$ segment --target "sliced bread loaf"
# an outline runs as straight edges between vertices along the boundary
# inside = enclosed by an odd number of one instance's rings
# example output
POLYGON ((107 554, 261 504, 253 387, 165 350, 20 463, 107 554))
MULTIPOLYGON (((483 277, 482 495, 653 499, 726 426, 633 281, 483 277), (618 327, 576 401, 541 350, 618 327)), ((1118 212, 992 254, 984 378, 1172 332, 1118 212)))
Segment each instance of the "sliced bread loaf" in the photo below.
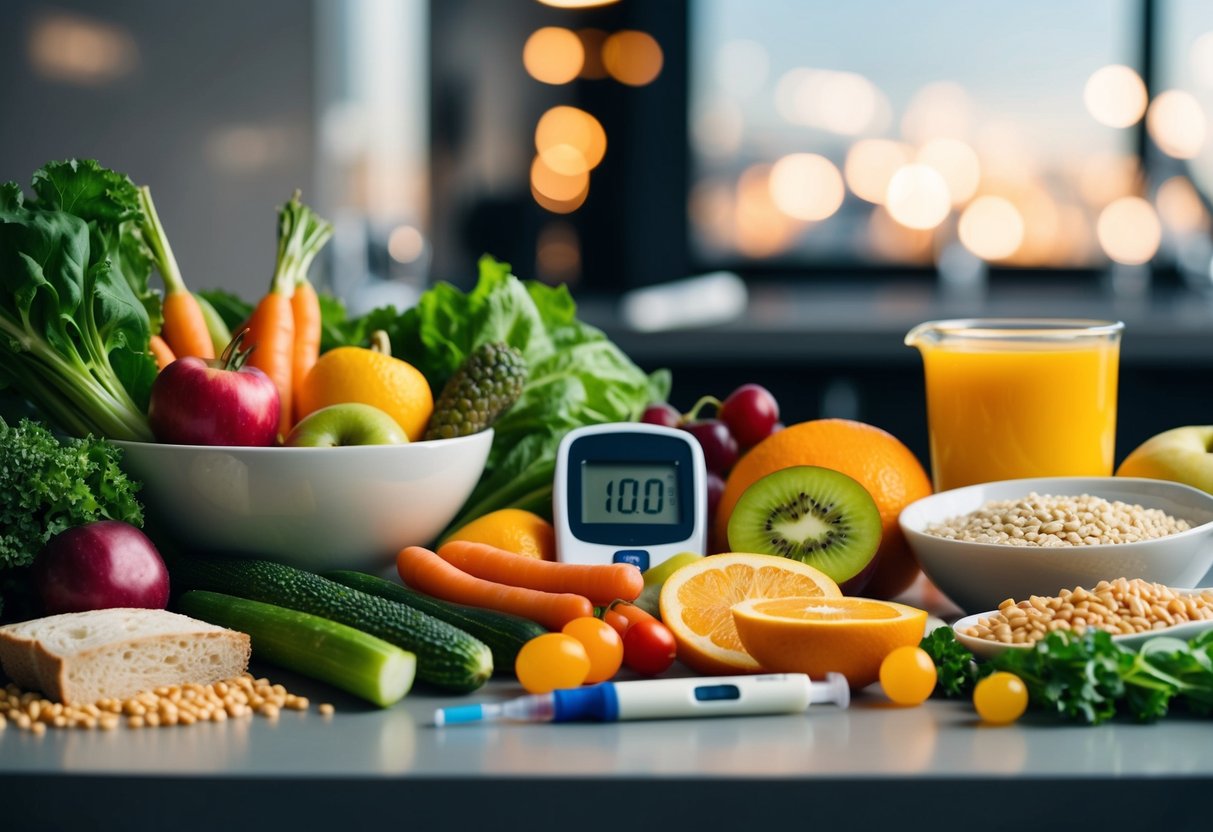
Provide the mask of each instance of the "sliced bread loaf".
POLYGON ((68 704, 84 704, 107 698, 123 698, 164 685, 207 684, 241 675, 247 667, 251 646, 248 635, 163 610, 117 608, 52 616, 0 627, 0 662, 5 672, 19 687, 40 690, 50 698, 68 704))

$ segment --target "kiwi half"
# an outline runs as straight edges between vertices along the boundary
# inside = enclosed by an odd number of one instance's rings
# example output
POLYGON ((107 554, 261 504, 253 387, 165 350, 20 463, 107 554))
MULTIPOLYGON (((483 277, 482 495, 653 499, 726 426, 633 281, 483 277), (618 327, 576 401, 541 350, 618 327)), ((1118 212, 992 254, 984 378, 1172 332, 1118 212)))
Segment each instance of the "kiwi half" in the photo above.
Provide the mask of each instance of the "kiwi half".
POLYGON ((728 521, 728 540, 732 551, 771 554, 799 560, 822 571, 849 593, 859 591, 873 570, 881 537, 882 525, 878 509, 872 497, 856 480, 835 470, 814 466, 795 466, 776 471, 756 481, 740 497, 728 521))

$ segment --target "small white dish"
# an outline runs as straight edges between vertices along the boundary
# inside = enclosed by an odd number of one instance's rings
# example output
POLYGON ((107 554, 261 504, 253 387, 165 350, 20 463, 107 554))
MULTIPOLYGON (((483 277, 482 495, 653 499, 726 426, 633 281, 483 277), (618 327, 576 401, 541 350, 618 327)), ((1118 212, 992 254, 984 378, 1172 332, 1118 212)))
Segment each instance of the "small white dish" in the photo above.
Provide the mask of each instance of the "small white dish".
POLYGON ((910 504, 900 515, 900 525, 925 574, 964 611, 995 609, 1006 598, 1024 599, 1032 595, 1053 596, 1063 589, 1093 587, 1102 579, 1137 578, 1178 588, 1191 588, 1200 584, 1213 565, 1213 494, 1169 481, 1121 477, 1058 477, 1011 480, 975 485, 934 494, 910 504), (1089 495, 1162 510, 1191 524, 1190 530, 1154 540, 1131 543, 1051 548, 959 541, 926 534, 927 527, 969 513, 994 500, 1019 499, 1033 492, 1058 496, 1089 495))
POLYGON ((139 495, 150 521, 188 546, 207 552, 265 558, 310 570, 351 569, 376 572, 390 565, 401 547, 428 544, 455 517, 480 479, 491 447, 494 432, 490 429, 468 436, 395 445, 374 445, 325 448, 196 446, 130 442, 114 442, 123 449, 122 468, 144 485, 139 495))
MULTIPOLYGON (((1031 648, 1032 644, 1008 644, 964 634, 962 630, 975 626, 980 618, 987 618, 998 613, 997 609, 967 616, 956 621, 952 626, 956 639, 979 659, 988 659, 1009 649, 1020 650, 1031 648)), ((1115 643, 1135 650, 1154 638, 1167 637, 1188 640, 1203 632, 1213 629, 1213 619, 1181 623, 1170 627, 1138 633, 1113 635, 1112 639, 1115 643)), ((1177 590, 1176 592, 1198 594, 1201 589, 1177 590)))

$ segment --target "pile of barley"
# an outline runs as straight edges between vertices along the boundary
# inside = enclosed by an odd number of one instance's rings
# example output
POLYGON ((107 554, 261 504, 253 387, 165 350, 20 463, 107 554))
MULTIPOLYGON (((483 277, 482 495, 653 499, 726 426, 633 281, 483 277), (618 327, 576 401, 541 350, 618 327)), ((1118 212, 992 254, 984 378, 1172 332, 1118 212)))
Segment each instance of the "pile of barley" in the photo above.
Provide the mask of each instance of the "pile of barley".
MULTIPOLYGON (((188 725, 206 721, 219 722, 256 714, 275 721, 282 709, 306 711, 310 704, 308 698, 288 693, 282 685, 272 684, 265 678, 255 679, 246 672, 241 677, 206 685, 189 684, 159 687, 124 700, 108 699, 85 705, 67 705, 47 700, 32 692, 24 692, 12 684, 0 689, 0 730, 10 722, 19 728, 41 735, 48 727, 114 730, 125 720, 126 727, 134 728, 188 725)), ((319 713, 327 717, 333 713, 333 705, 325 703, 318 707, 319 713)))
POLYGON ((1187 594, 1178 592, 1164 585, 1137 579, 1119 578, 1113 581, 1102 581, 1093 589, 1062 590, 1057 597, 1032 596, 1024 601, 1005 600, 994 615, 979 618, 977 624, 961 630, 962 634, 1007 644, 1032 644, 1054 630, 1071 630, 1080 634, 1090 628, 1105 630, 1115 635, 1139 633, 1193 621, 1213 619, 1213 588, 1187 594))
POLYGON ((1075 497, 1040 495, 1033 492, 1021 500, 993 501, 966 515, 928 526, 925 533, 954 540, 1022 546, 1057 547, 1128 543, 1160 538, 1189 529, 1189 524, 1162 511, 1086 495, 1075 497))

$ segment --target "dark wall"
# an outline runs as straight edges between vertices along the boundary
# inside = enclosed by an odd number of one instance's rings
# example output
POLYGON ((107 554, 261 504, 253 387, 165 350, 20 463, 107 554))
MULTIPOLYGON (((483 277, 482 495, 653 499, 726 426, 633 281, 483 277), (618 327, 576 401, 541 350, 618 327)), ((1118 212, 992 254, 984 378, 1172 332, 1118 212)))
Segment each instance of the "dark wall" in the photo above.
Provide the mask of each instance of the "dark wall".
POLYGON ((32 172, 48 160, 91 156, 151 187, 187 282, 194 288, 223 287, 251 296, 268 285, 275 257, 275 211, 296 186, 313 193, 314 145, 313 4, 291 0, 211 0, 205 3, 166 3, 155 0, 111 0, 107 2, 9 0, 4 5, 0 36, 0 181, 15 180, 27 186, 32 172), (30 41, 39 24, 57 16, 103 25, 134 47, 130 69, 105 82, 90 83, 52 78, 34 70, 30 41))

